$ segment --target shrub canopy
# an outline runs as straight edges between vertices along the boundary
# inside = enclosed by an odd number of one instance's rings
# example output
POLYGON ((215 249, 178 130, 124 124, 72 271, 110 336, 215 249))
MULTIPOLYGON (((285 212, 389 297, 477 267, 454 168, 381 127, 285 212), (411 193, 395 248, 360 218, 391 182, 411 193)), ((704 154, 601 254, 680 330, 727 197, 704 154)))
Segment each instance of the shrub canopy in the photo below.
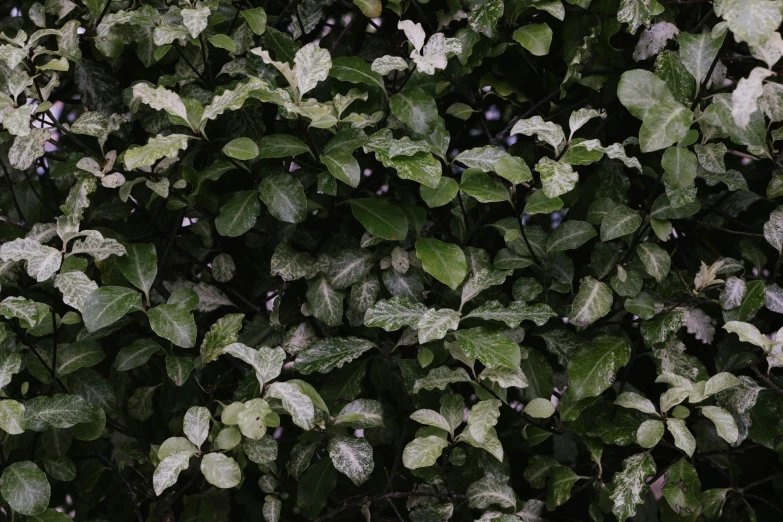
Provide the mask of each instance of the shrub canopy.
POLYGON ((0 8, 0 390, 0 495, 7 520, 216 521, 360 520, 521 522, 539 520, 781 520, 783 429, 783 293, 783 157, 783 87, 775 81, 781 75, 783 0, 265 0, 6 0, 0 8))

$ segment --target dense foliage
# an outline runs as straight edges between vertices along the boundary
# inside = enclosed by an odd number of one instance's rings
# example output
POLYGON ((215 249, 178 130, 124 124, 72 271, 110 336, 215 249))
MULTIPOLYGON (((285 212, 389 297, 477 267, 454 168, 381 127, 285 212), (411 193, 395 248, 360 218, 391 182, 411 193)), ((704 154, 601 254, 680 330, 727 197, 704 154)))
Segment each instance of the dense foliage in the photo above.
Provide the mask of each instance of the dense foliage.
POLYGON ((783 252, 783 86, 775 82, 781 73, 783 0, 236 0, 5 0, 0 7, 0 407, 0 510, 7 520, 208 521, 346 520, 436 522, 446 521, 783 520, 783 390, 783 252))

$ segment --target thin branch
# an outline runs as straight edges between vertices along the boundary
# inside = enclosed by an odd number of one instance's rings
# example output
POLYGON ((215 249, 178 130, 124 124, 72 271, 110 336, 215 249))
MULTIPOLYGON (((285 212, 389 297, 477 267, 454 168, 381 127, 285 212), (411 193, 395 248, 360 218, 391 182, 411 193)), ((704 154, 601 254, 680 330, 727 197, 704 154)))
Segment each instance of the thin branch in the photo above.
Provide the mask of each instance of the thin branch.
POLYGON ((21 207, 14 191, 13 184, 4 162, 0 159, 0 164, 2 167, 7 184, 10 192, 19 218, 22 222, 26 222, 25 216, 21 209, 21 207))
POLYGON ((762 374, 758 369, 755 364, 751 363, 750 366, 755 375, 766 384, 774 391, 779 394, 783 395, 783 390, 768 377, 762 374))
POLYGON ((107 13, 111 5, 113 0, 107 0, 107 1, 96 22, 93 27, 93 31, 96 31, 98 27, 107 13))
POLYGON ((530 109, 521 115, 515 117, 508 123, 506 127, 496 134, 495 139, 496 142, 500 142, 510 131, 517 121, 528 117, 535 113, 539 108, 560 94, 560 88, 558 87, 541 100, 533 105, 530 109))
POLYGON ((18 222, 11 219, 5 216, 0 216, 0 222, 2 222, 7 223, 20 229, 28 231, 32 228, 22 222, 18 222))
POLYGON ((715 57, 707 73, 700 86, 697 94, 690 108, 691 112, 695 110, 699 104, 707 85, 710 80, 714 70, 719 60, 720 53, 718 52, 715 57))
POLYGON ((100 460, 110 467, 120 478, 128 491, 134 506, 136 517, 138 522, 144 522, 144 518, 141 512, 140 503, 134 490, 131 484, 118 468, 115 463, 100 453, 90 446, 90 449, 97 457, 100 460))
POLYGON ((452 494, 446 493, 424 492, 413 492, 391 492, 373 496, 365 495, 356 500, 347 500, 339 507, 316 518, 313 522, 320 522, 329 519, 346 510, 364 505, 364 504, 379 501, 385 501, 398 498, 417 497, 429 497, 453 500, 457 500, 466 499, 465 495, 452 494))
POLYGON ((522 199, 519 186, 518 184, 515 188, 516 203, 515 208, 522 237, 527 248, 535 264, 541 266, 541 261, 535 253, 526 235, 523 220, 524 215, 522 205, 522 199))
POLYGON ((783 475, 783 471, 779 471, 769 476, 751 483, 743 487, 737 489, 738 492, 743 493, 749 490, 757 487, 773 480, 782 475, 783 475))
MULTIPOLYGON (((189 59, 185 55, 178 45, 176 44, 172 46, 179 55, 183 60, 205 85, 209 85, 209 83, 202 73, 197 70, 189 59)), ((206 69, 206 63, 205 66, 206 69)))
POLYGON ((331 52, 334 52, 335 49, 340 42, 342 38, 346 35, 354 23, 358 15, 354 15, 351 19, 349 23, 345 25, 345 26, 338 36, 332 44, 331 48, 331 52))
POLYGON ((755 500, 764 504, 773 509, 782 515, 783 515, 783 509, 782 509, 771 502, 759 496, 755 495, 751 495, 743 495, 746 499, 750 499, 755 500))
POLYGON ((723 232, 731 234, 747 236, 756 237, 764 237, 763 234, 750 232, 732 230, 710 224, 705 222, 697 221, 696 224, 702 226, 723 232))

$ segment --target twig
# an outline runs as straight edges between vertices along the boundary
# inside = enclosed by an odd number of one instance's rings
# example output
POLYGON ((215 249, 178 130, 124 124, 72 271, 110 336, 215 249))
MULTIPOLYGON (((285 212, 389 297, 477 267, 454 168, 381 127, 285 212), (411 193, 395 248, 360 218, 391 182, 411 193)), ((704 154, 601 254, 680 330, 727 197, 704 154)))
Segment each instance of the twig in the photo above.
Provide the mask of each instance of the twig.
POLYGON ((107 0, 105 5, 94 25, 92 31, 97 31, 97 28, 100 24, 107 13, 113 0, 107 0))
MULTIPOLYGON (((172 46, 179 55, 190 68, 198 77, 205 85, 209 85, 209 83, 202 73, 197 70, 189 59, 185 55, 179 47, 176 44, 172 46)), ((206 62, 205 64, 205 70, 206 68, 206 62)))
POLYGON ((97 458, 109 466, 121 479, 129 493, 134 506, 136 517, 138 522, 144 522, 144 518, 141 512, 140 505, 136 494, 132 486, 116 465, 109 459, 90 446, 90 450, 97 456, 97 458))
POLYGON ((273 26, 276 29, 278 29, 284 19, 284 16, 291 10, 295 8, 298 4, 298 0, 291 0, 288 4, 278 16, 273 26))
POLYGON ((42 204, 45 207, 55 216, 59 213, 46 201, 43 198, 38 192, 34 186, 32 181, 30 177, 26 170, 22 170, 23 174, 28 182, 30 186, 31 190, 35 196, 42 204))
POLYGON ((206 42, 202 33, 199 37, 200 37, 200 44, 202 56, 202 60, 204 65, 204 70, 207 76, 210 81, 210 85, 212 85, 212 75, 207 54, 206 46, 206 42))
POLYGON ((446 493, 424 492, 391 492, 373 496, 363 496, 358 499, 353 501, 347 500, 339 507, 316 518, 313 522, 319 522, 329 519, 346 510, 351 508, 358 507, 364 504, 379 501, 385 501, 398 498, 417 497, 429 497, 453 500, 466 499, 465 495, 452 494, 446 493))
POLYGON ((740 488, 735 489, 740 493, 744 493, 744 492, 773 480, 779 476, 783 475, 783 471, 779 471, 769 476, 751 483, 745 486, 740 488))
POLYGON ((690 108, 691 111, 694 111, 699 104, 707 85, 710 80, 714 70, 719 60, 720 53, 718 52, 715 57, 707 73, 700 86, 696 96, 690 108))
POLYGON ((506 127, 496 134, 495 139, 496 142, 500 142, 510 131, 517 121, 528 117, 535 113, 539 108, 560 94, 560 87, 551 92, 541 100, 533 105, 530 109, 521 115, 515 117, 508 123, 506 127))
POLYGON ((532 258, 536 265, 541 265, 541 261, 535 253, 526 235, 523 220, 522 198, 520 192, 520 184, 515 187, 516 206, 515 207, 522 237, 527 248, 532 258))
POLYGON ((22 222, 26 222, 25 216, 21 209, 21 207, 14 191, 13 184, 4 162, 0 158, 0 164, 2 167, 8 186, 10 192, 19 218, 22 222))
POLYGON ((153 282, 153 286, 161 281, 166 268, 167 262, 174 244, 177 233, 181 227, 185 214, 186 208, 183 208, 179 213, 176 219, 176 222, 170 233, 167 244, 159 264, 159 269, 155 281, 153 282))
POLYGON ((57 380, 57 361, 58 339, 58 326, 56 320, 56 316, 54 308, 55 300, 52 296, 52 302, 51 311, 53 332, 52 335, 53 344, 52 357, 52 365, 51 370, 52 380, 55 381, 57 380))
POLYGON ((331 49, 332 54, 341 40, 350 29, 354 23, 356 19, 357 15, 354 15, 351 19, 349 23, 345 25, 345 26, 341 32, 332 44, 331 49))
POLYGON ((31 228, 23 223, 15 221, 5 216, 0 216, 0 222, 4 222, 23 230, 29 231, 31 228))
POLYGON ((697 221, 696 224, 702 226, 723 232, 731 234, 747 236, 756 237, 764 237, 763 234, 750 232, 739 231, 728 229, 718 226, 713 225, 705 222, 697 221))
POLYGON ((749 361, 751 368, 755 375, 771 388, 774 391, 779 394, 783 395, 783 390, 768 377, 762 374, 758 369, 755 364, 749 361))

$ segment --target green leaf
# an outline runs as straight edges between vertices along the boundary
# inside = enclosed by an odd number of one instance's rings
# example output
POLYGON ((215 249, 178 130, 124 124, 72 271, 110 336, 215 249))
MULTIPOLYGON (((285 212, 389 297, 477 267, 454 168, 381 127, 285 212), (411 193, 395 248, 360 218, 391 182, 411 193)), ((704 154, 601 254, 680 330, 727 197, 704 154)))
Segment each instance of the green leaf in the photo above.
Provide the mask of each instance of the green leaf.
POLYGON ((440 366, 430 371, 427 376, 416 380, 413 387, 413 394, 418 393, 421 389, 430 390, 437 388, 443 390, 449 384, 461 382, 472 382, 466 371, 462 368, 451 369, 444 366, 440 366))
POLYGON ((337 484, 337 474, 331 460, 324 458, 313 463, 302 475, 298 484, 297 498, 296 502, 303 515, 310 519, 316 518, 326 505, 330 494, 337 484))
POLYGON ((447 432, 452 433, 453 429, 445 417, 436 411, 427 409, 420 409, 411 414, 410 418, 418 423, 439 428, 447 432))
POLYGON ((547 486, 547 509, 552 510, 568 501, 571 496, 571 489, 576 482, 584 477, 579 476, 570 469, 563 466, 555 466, 551 472, 552 475, 547 486))
POLYGON ((600 336, 593 340, 585 347, 579 350, 568 362, 569 389, 577 401, 587 397, 597 397, 612 385, 616 378, 618 370, 629 361, 631 353, 630 343, 625 339, 621 337, 600 336))
POLYGON ((373 198, 353 199, 349 201, 353 215, 365 228, 372 235, 391 241, 401 241, 407 236, 408 228, 408 219, 399 207, 381 199, 373 198))
POLYGON ((380 16, 382 11, 382 4, 380 0, 353 0, 354 5, 358 6, 361 11, 366 17, 371 18, 376 18, 380 16))
POLYGON ((593 226, 586 222, 582 221, 569 220, 559 225, 552 234, 548 237, 547 248, 547 252, 556 252, 570 250, 578 248, 597 235, 593 226))
POLYGON ((176 483, 180 473, 188 468, 190 459, 196 452, 186 451, 176 451, 163 459, 158 465, 153 474, 153 485, 156 495, 160 496, 165 490, 176 483))
POLYGON ((475 509, 486 509, 493 505, 499 506, 501 508, 514 508, 516 505, 516 498, 513 489, 509 486, 502 483, 491 477, 485 477, 469 485, 466 492, 469 503, 469 507, 475 509))
POLYGON ((440 456, 443 450, 449 445, 446 440, 437 436, 432 435, 428 436, 415 438, 407 444, 403 451, 402 458, 403 465, 409 469, 414 469, 425 468, 433 465, 440 456))
POLYGON ((528 199, 524 208, 524 213, 532 215, 537 214, 549 214, 560 209, 565 205, 562 199, 558 197, 550 198, 542 191, 537 191, 532 193, 528 199))
POLYGON ((637 506, 644 503, 644 498, 649 488, 646 483, 648 476, 654 475, 657 469, 654 460, 649 453, 642 453, 626 458, 623 462, 623 470, 616 473, 611 481, 615 487, 610 497, 612 501, 612 513, 620 520, 625 520, 637 514, 637 506))
POLYGON ((665 474, 665 484, 661 492, 669 505, 675 512, 697 512, 701 507, 701 500, 702 496, 701 485, 696 469, 685 459, 681 459, 668 468, 665 474))
POLYGON ((561 126, 554 123, 546 121, 539 116, 534 116, 533 118, 521 119, 515 123, 510 132, 510 135, 523 134, 527 136, 536 136, 539 140, 547 143, 553 147, 558 154, 563 150, 565 144, 566 138, 561 126))
POLYGON ((550 400, 542 398, 535 398, 528 403, 522 411, 533 418, 549 418, 554 414, 555 408, 550 400))
POLYGON ((456 289, 465 278, 467 269, 467 261, 461 248, 456 245, 429 238, 419 238, 416 242, 416 257, 421 260, 424 271, 452 289, 456 289))
POLYGON ((674 418, 670 418, 666 420, 667 427, 669 431, 673 436, 675 445, 686 453, 690 457, 692 456, 696 448, 696 440, 686 426, 685 421, 681 419, 674 418))
POLYGON ((328 452, 334 466, 339 471, 345 475, 356 485, 360 485, 369 479, 370 475, 374 468, 373 453, 372 447, 364 438, 360 438, 343 436, 338 436, 331 439, 328 444, 328 452))
MULTIPOLYGON (((153 88, 148 84, 143 82, 135 84, 132 90, 134 98, 138 98, 141 102, 156 110, 163 110, 169 114, 181 120, 188 121, 187 110, 180 96, 172 91, 160 86, 153 88)), ((128 167, 126 162, 127 169, 132 169, 132 167, 128 167)))
POLYGON ((614 403, 617 406, 634 409, 649 414, 657 414, 655 407, 651 401, 634 392, 622 392, 617 398, 614 403))
POLYGON ((668 175, 668 179, 671 183, 671 186, 676 189, 681 189, 690 186, 696 178, 698 163, 696 155, 684 148, 678 147, 670 147, 665 151, 661 160, 661 165, 668 175))
POLYGON ((732 415, 722 408, 715 406, 703 406, 700 411, 704 416, 711 420, 715 426, 718 435, 730 444, 734 444, 737 440, 739 436, 738 428, 732 415))
POLYGON ((420 303, 414 302, 407 298, 398 296, 387 300, 381 300, 377 302, 366 311, 364 318, 364 322, 365 326, 382 328, 387 331, 395 331, 406 326, 415 327, 422 318, 422 316, 428 309, 420 303))
POLYGON ((192 443, 199 449, 209 436, 210 421, 210 413, 208 409, 204 407, 195 406, 188 409, 183 420, 183 431, 187 438, 192 443))
POLYGON ((312 282, 306 293, 307 302, 314 317, 330 326, 339 326, 343 320, 343 303, 345 294, 337 291, 330 285, 325 276, 321 274, 312 282))
POLYGON ((642 219, 638 211, 635 211, 623 205, 616 205, 605 216, 601 224, 601 240, 607 242, 632 233, 636 231, 642 223, 642 219))
POLYGON ((714 60, 718 53, 725 39, 725 33, 715 38, 708 32, 696 35, 683 32, 678 36, 679 52, 681 61, 686 70, 692 75, 698 86, 702 83, 706 77, 714 60))
POLYGON ((420 195, 429 208, 434 208, 440 207, 449 203, 456 197, 460 187, 458 183, 453 178, 441 177, 436 188, 431 188, 423 184, 419 188, 420 195))
POLYGON ((257 217, 261 214, 261 208, 258 193, 253 190, 235 192, 226 203, 220 209, 220 213, 215 219, 215 227, 220 236, 237 237, 242 235, 255 226, 257 217))
POLYGON ((555 198, 569 192, 575 187, 579 177, 569 164, 555 161, 547 157, 542 157, 535 166, 535 170, 540 174, 544 194, 549 198, 555 198))
POLYGON ((81 397, 77 395, 61 394, 56 394, 50 397, 46 396, 36 397, 25 402, 25 423, 26 429, 41 432, 50 427, 61 428, 67 428, 90 420, 90 405, 81 397))
POLYGON ((764 237, 767 241, 779 254, 783 253, 783 207, 779 207, 771 213, 768 221, 764 225, 763 229, 764 237))
POLYGON ((652 275, 659 283, 668 275, 671 264, 671 258, 667 252, 657 245, 648 242, 638 245, 636 250, 648 274, 652 275))
POLYGON ((355 337, 341 338, 333 337, 316 342, 309 348, 297 356, 295 363, 295 369, 305 375, 315 372, 326 374, 335 368, 339 368, 374 347, 374 344, 366 340, 355 337))
MULTIPOLYGON (((385 86, 382 76, 371 69, 371 65, 362 58, 355 56, 344 56, 335 59, 329 72, 329 75, 341 81, 357 84, 362 84, 379 88, 385 92, 385 86)), ((380 13, 380 3, 379 0, 377 9, 380 13)))
MULTIPOLYGON (((311 154, 309 147, 297 137, 286 134, 272 134, 263 137, 259 140, 258 145, 259 152, 257 156, 260 159, 267 159, 293 157, 306 153, 311 154)), ((248 11, 242 11, 243 13, 248 11)))
POLYGON ((439 310, 432 309, 428 309, 420 316, 418 321, 415 326, 418 331, 419 344, 424 344, 428 342, 444 338, 449 330, 455 330, 459 327, 460 313, 454 310, 444 308, 439 310))
POLYGON ((18 435, 24 433, 25 429, 25 408, 23 404, 11 399, 0 401, 0 429, 11 435, 18 435))
POLYGON ((151 329, 159 336, 170 341, 177 346, 184 348, 191 348, 195 346, 197 330, 194 318, 190 310, 177 305, 169 304, 162 304, 149 310, 148 315, 151 329))
POLYGON ((124 287, 114 286, 105 286, 96 289, 87 296, 82 312, 85 327, 92 332, 108 326, 119 320, 135 306, 139 303, 139 294, 135 291, 124 287))
POLYGON ((655 447, 664 435, 665 429, 665 425, 661 420, 649 419, 642 422, 636 433, 636 441, 641 447, 647 449, 655 447))
POLYGON ((613 302, 612 291, 607 285, 588 276, 581 282, 579 291, 572 304, 571 310, 568 317, 570 323, 576 326, 588 326, 609 313, 613 302))
POLYGON ((3 244, 0 248, 0 259, 6 262, 12 262, 24 260, 27 264, 26 268, 29 276, 34 278, 39 282, 45 281, 52 277, 60 268, 62 260, 62 253, 56 249, 41 244, 35 240, 27 238, 20 238, 3 244))
POLYGON ((521 356, 520 347, 501 332, 482 327, 478 327, 465 330, 459 330, 454 334, 457 341, 466 354, 472 358, 480 360, 486 367, 502 367, 515 368, 519 367, 521 356))
POLYGON ((142 244, 130 244, 125 247, 127 254, 118 259, 118 265, 122 273, 129 282, 144 293, 145 297, 149 300, 149 293, 155 280, 157 273, 157 256, 154 244, 142 244))
POLYGON ((737 41, 746 42, 750 45, 760 45, 766 42, 780 25, 783 20, 783 4, 777 0, 725 0, 715 7, 716 14, 724 18, 737 41))
POLYGON ((266 28, 267 16, 263 8, 259 7, 257 8, 245 9, 239 11, 239 15, 247 22, 254 34, 258 35, 262 35, 266 28))
POLYGON ((207 453, 202 459, 200 467, 202 473, 207 482, 218 488, 225 489, 232 488, 238 485, 242 478, 241 471, 238 464, 231 458, 220 453, 207 453))
POLYGON ((641 25, 649 25, 651 18, 651 4, 650 0, 621 0, 617 16, 618 23, 626 23, 630 26, 627 29, 629 33, 634 34, 641 25))
POLYGON ((536 56, 546 56, 549 52, 550 47, 552 40, 553 32, 546 23, 539 24, 529 24, 521 27, 515 30, 512 37, 516 42, 536 56))
POLYGON ((343 149, 336 149, 329 153, 320 156, 320 160, 335 178, 354 188, 358 186, 361 178, 361 174, 359 164, 353 156, 351 152, 343 149))
POLYGON ((487 174, 482 173, 472 169, 463 172, 463 177, 459 187, 461 191, 482 203, 488 203, 506 201, 510 201, 510 195, 508 189, 500 182, 492 178, 487 174))
POLYGON ((651 152, 665 148, 679 141, 685 134, 691 125, 693 117, 692 112, 675 100, 665 82, 650 72, 637 69, 623 73, 619 82, 617 94, 621 102, 629 111, 632 115, 644 121, 639 136, 642 152, 651 152))
POLYGON ((244 318, 244 314, 227 314, 216 321, 210 328, 203 340, 200 349, 201 358, 203 363, 206 364, 218 358, 224 348, 237 341, 239 331, 242 327, 242 322, 244 318))
POLYGON ((27 516, 41 515, 48 507, 51 493, 51 489, 44 472, 31 461, 22 461, 11 464, 4 468, 0 480, 0 493, 14 511, 27 516))
POLYGON ((259 155, 259 149, 255 142, 248 138, 244 137, 240 137, 231 141, 224 146, 222 150, 223 154, 231 158, 241 160, 251 160, 255 158, 259 155))
POLYGON ((259 186, 259 194, 261 199, 267 206, 272 216, 281 221, 289 223, 299 223, 305 220, 307 212, 307 199, 303 188, 299 180, 287 173, 277 173, 264 178, 259 186))
POLYGON ((391 96, 389 105, 392 113, 412 131, 411 139, 422 139, 432 146, 434 152, 441 156, 445 156, 449 141, 449 135, 445 128, 445 123, 438 114, 438 109, 434 99, 420 88, 410 88, 391 96))
POLYGON ((223 49, 231 53, 235 53, 237 50, 236 45, 232 39, 226 35, 222 34, 216 34, 207 39, 214 47, 223 49))
POLYGON ((148 167, 152 165, 161 158, 176 158, 180 150, 186 149, 191 136, 176 134, 165 136, 160 135, 149 139, 147 145, 128 149, 125 153, 124 158, 124 163, 126 170, 130 171, 142 167, 148 167))

